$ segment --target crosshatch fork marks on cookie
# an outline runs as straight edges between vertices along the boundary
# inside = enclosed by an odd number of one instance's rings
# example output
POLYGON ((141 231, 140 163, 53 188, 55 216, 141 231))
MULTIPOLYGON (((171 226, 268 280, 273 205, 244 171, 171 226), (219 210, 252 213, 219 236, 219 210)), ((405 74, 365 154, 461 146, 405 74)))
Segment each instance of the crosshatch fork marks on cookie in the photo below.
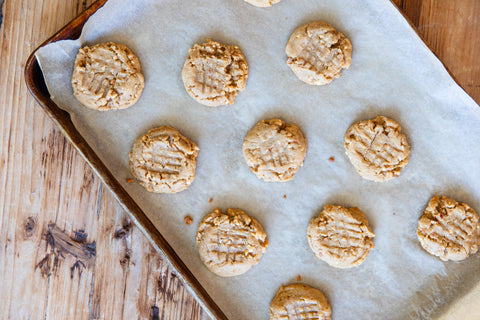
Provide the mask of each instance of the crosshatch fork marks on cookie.
POLYGON ((299 301, 285 306, 286 311, 279 313, 280 319, 293 320, 315 320, 320 319, 320 314, 319 309, 317 303, 307 302, 303 301, 299 301))
POLYGON ((347 248, 352 248, 355 252, 359 249, 365 250, 364 238, 361 228, 361 224, 358 223, 346 222, 342 218, 339 222, 336 218, 334 225, 328 223, 318 225, 319 233, 320 237, 324 240, 326 240, 331 243, 325 247, 330 253, 339 257, 343 255, 342 251, 347 248))
POLYGON ((382 132, 375 132, 367 131, 365 127, 363 127, 358 129, 356 133, 358 138, 357 141, 363 148, 355 148, 355 150, 359 156, 362 156, 369 164, 376 165, 380 163, 386 162, 387 164, 395 166, 404 160, 401 156, 405 151, 400 148, 401 147, 395 145, 393 140, 389 140, 390 144, 385 144, 387 143, 375 146, 376 142, 378 143, 377 137, 386 133, 382 132))
POLYGON ((300 53, 299 58, 305 59, 306 62, 311 65, 315 69, 320 71, 323 67, 324 63, 322 63, 322 58, 320 55, 321 52, 324 52, 323 46, 319 43, 316 34, 312 34, 307 37, 307 43, 300 53))
POLYGON ((202 66, 202 69, 197 68, 196 70, 195 79, 202 89, 201 88, 202 93, 206 93, 210 94, 215 93, 223 89, 223 84, 227 84, 231 76, 225 73, 226 67, 220 64, 218 59, 206 59, 205 61, 199 62, 202 66))
POLYGON ((257 164, 256 167, 257 169, 261 165, 272 165, 273 168, 269 171, 279 172, 276 170, 286 165, 290 165, 290 159, 287 148, 279 146, 275 143, 272 147, 265 150, 267 152, 262 153, 262 149, 260 147, 251 151, 253 153, 260 153, 262 163, 257 164))
POLYGON ((216 255, 218 260, 218 264, 222 264, 232 262, 243 261, 245 260, 245 256, 248 251, 246 246, 247 244, 248 234, 250 231, 246 229, 240 229, 229 232, 222 230, 217 231, 217 237, 212 239, 208 247, 210 251, 216 255))
POLYGON ((153 143, 152 153, 144 153, 145 163, 147 170, 151 171, 155 171, 161 174, 179 174, 182 165, 182 161, 184 154, 176 149, 168 146, 162 143, 151 142, 149 143, 153 143))

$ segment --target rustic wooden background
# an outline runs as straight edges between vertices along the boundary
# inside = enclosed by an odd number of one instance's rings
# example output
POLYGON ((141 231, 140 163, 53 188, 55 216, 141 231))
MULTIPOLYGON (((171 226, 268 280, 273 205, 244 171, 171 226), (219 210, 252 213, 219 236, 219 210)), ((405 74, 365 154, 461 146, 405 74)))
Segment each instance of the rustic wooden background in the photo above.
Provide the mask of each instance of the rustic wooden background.
MULTIPOLYGON (((137 229, 131 224, 126 214, 81 158, 72 148, 29 94, 24 84, 23 70, 28 54, 47 38, 84 10, 94 0, 0 0, 0 191, 0 285, 0 319, 204 319, 208 318, 160 256, 137 229)), ((480 101, 480 0, 393 0, 412 21, 426 41, 459 83, 476 101, 480 101)))

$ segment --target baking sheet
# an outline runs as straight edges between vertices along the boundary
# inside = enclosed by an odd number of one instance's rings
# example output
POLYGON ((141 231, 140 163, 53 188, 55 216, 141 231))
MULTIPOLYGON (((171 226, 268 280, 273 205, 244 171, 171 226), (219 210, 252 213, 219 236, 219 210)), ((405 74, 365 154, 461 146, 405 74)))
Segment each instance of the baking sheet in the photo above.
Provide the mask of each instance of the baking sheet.
POLYGON ((480 212, 480 108, 454 81, 390 2, 383 0, 358 1, 354 0, 333 1, 287 0, 267 9, 253 7, 240 0, 215 0, 193 1, 181 6, 177 0, 110 0, 87 22, 79 41, 61 41, 40 49, 37 55, 53 100, 71 113, 74 124, 107 166, 141 207, 230 319, 268 319, 268 305, 280 285, 295 282, 300 274, 304 283, 317 287, 325 293, 332 307, 334 319, 427 319, 448 313, 450 304, 478 283, 479 253, 460 263, 445 263, 425 253, 416 239, 416 223, 431 196, 441 194, 469 203, 476 211, 480 212), (70 81, 74 59, 80 46, 108 41, 124 43, 140 58, 146 83, 142 97, 137 104, 127 110, 101 113, 84 108, 73 97, 70 81), (260 263, 246 274, 233 278, 220 278, 209 272, 199 260, 194 242, 196 227, 202 218, 216 207, 243 209, 262 223, 269 237, 270 245, 260 263), (174 195, 149 194, 136 183, 129 184, 128 153, 136 137, 157 126, 172 125, 200 146, 195 182, 185 191, 174 195), (233 106, 214 108, 205 107, 192 100, 185 91, 181 78, 181 70, 189 48, 207 38, 240 46, 249 64, 250 76, 245 91, 241 92, 233 106), (400 122, 412 149, 410 161, 399 178, 384 184, 362 180, 344 155, 343 136, 350 124, 382 114, 400 122), (326 204, 357 206, 366 214, 376 234, 376 247, 361 266, 346 270, 335 269, 316 259, 308 246, 305 230, 309 221, 326 204), (289 36, 298 25, 315 20, 325 20, 349 37, 353 45, 352 66, 338 79, 324 87, 309 86, 298 80, 287 66, 284 49, 289 36), (263 182, 250 172, 243 158, 241 148, 244 136, 260 119, 279 117, 300 127, 309 142, 304 166, 289 183, 276 184, 263 182), (182 218, 189 213, 194 219, 194 224, 186 227, 182 218), (336 162, 327 161, 332 155, 336 162))

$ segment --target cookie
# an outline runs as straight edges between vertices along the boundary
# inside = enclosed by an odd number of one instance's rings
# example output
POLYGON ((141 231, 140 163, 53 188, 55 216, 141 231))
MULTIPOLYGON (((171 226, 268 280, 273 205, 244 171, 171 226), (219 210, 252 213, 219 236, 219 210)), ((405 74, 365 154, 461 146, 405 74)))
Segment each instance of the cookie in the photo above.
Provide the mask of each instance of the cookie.
POLYGON ((260 7, 268 7, 272 6, 272 5, 280 2, 282 0, 244 0, 248 3, 255 6, 260 7))
POLYGON ((232 105, 235 101, 237 94, 245 88, 248 76, 248 65, 238 46, 225 45, 207 38, 206 43, 200 45, 196 44, 193 48, 189 50, 189 54, 185 62, 182 73, 182 77, 186 90, 191 97, 198 102, 204 105, 214 107, 222 105, 232 105))
POLYGON ((435 196, 430 200, 424 213, 418 223, 417 236, 423 248, 429 253, 438 257, 444 261, 452 260, 457 261, 463 260, 478 251, 480 244, 480 227, 479 218, 475 211, 468 205, 443 196, 435 196))
POLYGON ((262 256, 266 252, 268 245, 267 237, 260 223, 246 214, 241 209, 227 209, 226 213, 222 213, 220 209, 216 208, 213 212, 207 215, 200 224, 197 230, 196 241, 199 251, 200 258, 209 270, 218 275, 224 277, 228 277, 240 275, 246 272, 259 262, 262 256))
POLYGON ((116 109, 124 109, 129 107, 136 103, 140 97, 144 87, 144 78, 141 72, 141 68, 139 60, 124 44, 108 43, 103 43, 88 47, 81 48, 76 57, 72 78, 73 93, 77 100, 90 109, 105 111, 116 109))
POLYGON ((372 231, 364 214, 357 208, 347 208, 340 206, 326 205, 321 213, 310 221, 307 231, 308 243, 318 259, 326 262, 331 266, 339 268, 348 268, 360 265, 367 257, 374 244, 372 238, 376 236, 372 231))
POLYGON ((138 138, 135 142, 129 155, 130 161, 130 169, 133 175, 139 182, 144 187, 150 192, 161 193, 176 193, 184 190, 193 182, 195 175, 196 163, 196 159, 199 149, 197 145, 181 134, 175 129, 169 126, 164 126, 149 130, 146 134, 138 138))
POLYGON ((261 120, 246 136, 243 146, 243 154, 246 161, 250 168, 259 178, 269 182, 281 182, 290 180, 303 164, 304 159, 306 155, 307 142, 299 128, 292 124, 287 124, 283 121, 279 119, 261 120))
POLYGON ((321 291, 312 287, 302 284, 293 284, 288 286, 280 288, 270 305, 270 320, 331 320, 331 308, 326 298, 321 291))
POLYGON ((298 27, 292 34, 288 42, 285 50, 288 57, 287 64, 299 79, 311 85, 324 85, 330 83, 335 78, 339 78, 343 69, 348 69, 351 63, 352 46, 349 40, 341 33, 337 31, 330 25, 324 22, 316 21, 298 27))
POLYGON ((399 124, 392 120, 383 116, 379 116, 374 119, 359 122, 351 126, 347 131, 345 135, 345 145, 346 153, 351 162, 359 174, 365 179, 378 182, 383 182, 399 176, 402 169, 408 164, 410 153, 410 148, 405 136, 401 132, 401 128, 399 124))

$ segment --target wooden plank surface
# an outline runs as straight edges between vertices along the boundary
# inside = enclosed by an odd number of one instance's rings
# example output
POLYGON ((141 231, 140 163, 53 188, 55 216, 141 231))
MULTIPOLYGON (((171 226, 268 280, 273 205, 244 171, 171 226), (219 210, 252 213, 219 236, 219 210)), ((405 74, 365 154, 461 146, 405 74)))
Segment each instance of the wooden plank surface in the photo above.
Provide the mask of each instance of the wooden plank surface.
POLYGON ((444 64, 454 78, 476 102, 480 104, 480 0, 393 0, 411 20, 431 49, 444 64))
MULTIPOLYGON (((0 300, 3 306, 0 310, 0 319, 207 319, 206 315, 166 264, 129 220, 125 213, 88 167, 36 104, 24 85, 23 68, 28 55, 34 48, 86 8, 93 0, 0 0, 0 189, 0 300)), ((459 83, 476 101, 480 103, 480 1, 476 0, 394 0, 418 28, 423 37, 459 83)))

